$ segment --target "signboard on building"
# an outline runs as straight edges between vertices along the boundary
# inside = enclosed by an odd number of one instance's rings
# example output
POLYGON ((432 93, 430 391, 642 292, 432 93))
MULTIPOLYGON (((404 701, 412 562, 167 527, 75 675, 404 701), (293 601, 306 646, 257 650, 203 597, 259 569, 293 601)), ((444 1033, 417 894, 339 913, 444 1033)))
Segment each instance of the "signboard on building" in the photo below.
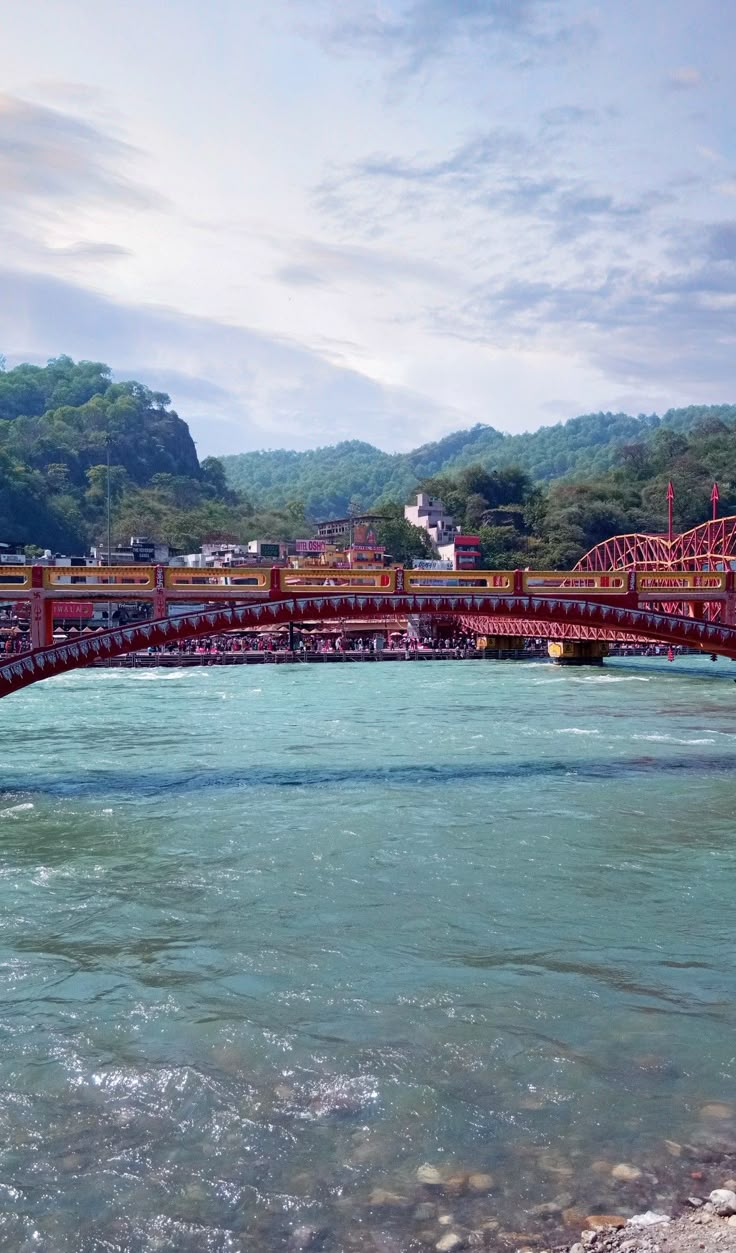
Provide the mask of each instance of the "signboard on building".
POLYGON ((421 570, 433 570, 437 571, 444 570, 453 570, 453 564, 450 560, 444 559, 435 560, 425 559, 414 559, 412 564, 414 569, 421 570))
POLYGON ((131 545, 132 556, 135 561, 147 564, 154 564, 156 557, 156 546, 152 543, 142 543, 131 545))
POLYGON ((260 547, 260 557, 279 559, 281 550, 279 543, 261 542, 260 547))
POLYGON ((307 554, 322 553, 326 551, 328 546, 325 540, 316 539, 296 540, 296 550, 297 554, 307 554))
POLYGON ((94 613, 94 606, 92 602, 87 602, 74 600, 70 601, 57 601, 54 601, 54 616, 57 618, 70 618, 87 619, 92 617, 94 613))

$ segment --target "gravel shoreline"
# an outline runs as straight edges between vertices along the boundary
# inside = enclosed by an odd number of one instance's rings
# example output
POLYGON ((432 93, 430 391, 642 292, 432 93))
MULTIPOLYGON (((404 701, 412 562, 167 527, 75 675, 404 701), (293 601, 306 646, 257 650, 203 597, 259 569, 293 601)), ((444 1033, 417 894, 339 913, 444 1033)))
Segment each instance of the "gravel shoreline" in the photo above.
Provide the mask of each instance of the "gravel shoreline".
MULTIPOLYGON (((626 1221, 625 1225, 603 1226, 596 1230, 585 1229, 578 1242, 556 1249, 553 1253, 731 1253, 736 1250, 736 1194, 730 1186, 711 1193, 717 1202, 696 1196, 688 1199, 689 1212, 673 1218, 655 1213, 640 1215, 626 1221)), ((735 1180, 725 1180, 726 1185, 735 1184, 735 1180)))

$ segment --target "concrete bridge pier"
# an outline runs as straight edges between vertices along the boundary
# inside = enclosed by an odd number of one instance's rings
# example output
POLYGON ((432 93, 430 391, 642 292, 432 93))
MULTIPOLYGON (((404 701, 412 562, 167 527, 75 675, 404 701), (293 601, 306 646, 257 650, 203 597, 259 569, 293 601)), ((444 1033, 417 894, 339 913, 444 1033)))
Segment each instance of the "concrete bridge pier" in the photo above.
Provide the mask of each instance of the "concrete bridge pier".
POLYGON ((565 640, 563 641, 549 641, 548 646, 548 653, 551 659, 557 664, 567 666, 574 666, 589 665, 602 666, 604 658, 608 655, 609 646, 607 641, 595 640, 565 640))

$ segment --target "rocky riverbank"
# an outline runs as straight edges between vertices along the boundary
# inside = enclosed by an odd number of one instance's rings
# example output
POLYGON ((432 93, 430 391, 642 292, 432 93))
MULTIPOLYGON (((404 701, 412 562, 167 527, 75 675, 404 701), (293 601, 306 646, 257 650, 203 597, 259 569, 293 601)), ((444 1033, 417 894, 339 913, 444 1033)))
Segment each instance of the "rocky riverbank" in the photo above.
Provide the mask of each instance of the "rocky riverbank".
POLYGON ((736 1247, 736 1180, 724 1180, 724 1187, 712 1191, 706 1199, 694 1193, 685 1200, 688 1212, 675 1217, 653 1211, 634 1216, 624 1223, 616 1217, 615 1225, 583 1230, 579 1241, 570 1246, 564 1246, 558 1253, 704 1253, 731 1253, 736 1247))

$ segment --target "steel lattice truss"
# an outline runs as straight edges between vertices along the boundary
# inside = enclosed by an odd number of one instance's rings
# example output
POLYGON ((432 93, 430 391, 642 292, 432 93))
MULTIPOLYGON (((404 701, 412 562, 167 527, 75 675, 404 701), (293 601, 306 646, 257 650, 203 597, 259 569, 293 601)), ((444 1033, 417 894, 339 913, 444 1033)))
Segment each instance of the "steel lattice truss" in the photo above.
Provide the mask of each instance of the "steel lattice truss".
MULTIPOLYGON (((583 556, 575 568, 582 571, 602 571, 622 569, 644 572, 651 570, 713 570, 736 569, 736 515, 709 521, 687 531, 673 536, 671 540, 665 535, 637 533, 616 536, 596 546, 583 556)), ((716 604, 705 605, 705 618, 715 622, 721 620, 721 606, 716 604)), ((678 607, 672 603, 663 607, 669 612, 678 612, 678 607)))
POLYGON ((636 533, 616 536, 597 545, 584 555, 575 568, 582 571, 606 571, 614 569, 634 570, 641 572, 658 569, 698 570, 703 569, 736 569, 736 515, 704 523, 688 531, 673 536, 671 542, 665 535, 636 533))

